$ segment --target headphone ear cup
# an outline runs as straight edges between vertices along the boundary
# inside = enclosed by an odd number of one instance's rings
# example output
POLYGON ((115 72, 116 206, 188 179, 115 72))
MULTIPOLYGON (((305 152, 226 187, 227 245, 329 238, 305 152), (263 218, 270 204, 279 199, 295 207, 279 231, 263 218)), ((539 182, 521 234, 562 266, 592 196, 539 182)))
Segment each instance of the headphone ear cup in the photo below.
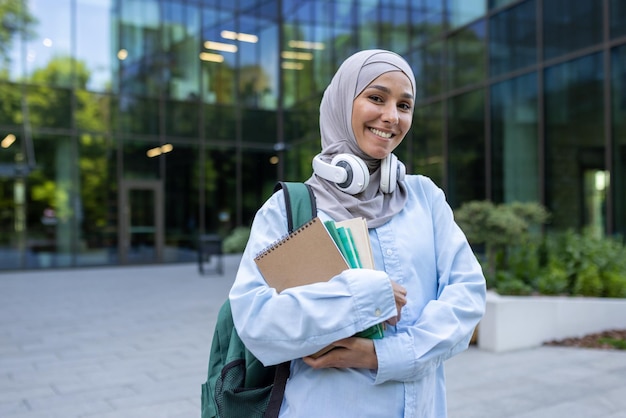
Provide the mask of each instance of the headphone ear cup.
POLYGON ((331 164, 332 165, 344 168, 347 173, 347 179, 342 183, 338 183, 336 184, 339 189, 349 194, 355 195, 364 191, 369 184, 369 170, 365 163, 359 158, 350 154, 338 154, 332 159, 331 164))
POLYGON ((381 167, 380 188, 383 193, 391 193, 395 190, 398 179, 398 160, 395 155, 391 153, 381 161, 381 167))

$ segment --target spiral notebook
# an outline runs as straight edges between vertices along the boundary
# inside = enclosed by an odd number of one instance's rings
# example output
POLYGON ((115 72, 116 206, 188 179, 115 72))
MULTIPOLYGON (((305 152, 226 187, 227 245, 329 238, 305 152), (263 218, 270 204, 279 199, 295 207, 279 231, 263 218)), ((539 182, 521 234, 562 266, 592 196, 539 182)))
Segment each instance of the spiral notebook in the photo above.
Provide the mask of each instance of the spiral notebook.
POLYGON ((288 235, 265 249, 255 257, 255 261, 267 284, 280 292, 287 288, 320 282, 329 280, 336 275, 349 268, 348 264, 321 220, 316 217, 288 235))

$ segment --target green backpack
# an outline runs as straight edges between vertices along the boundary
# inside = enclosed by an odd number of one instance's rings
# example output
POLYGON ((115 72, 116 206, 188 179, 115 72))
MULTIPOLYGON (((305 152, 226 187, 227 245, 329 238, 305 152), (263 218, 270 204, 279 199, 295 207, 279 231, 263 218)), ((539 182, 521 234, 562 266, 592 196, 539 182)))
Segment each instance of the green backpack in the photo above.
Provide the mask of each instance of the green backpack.
MULTIPOLYGON (((237 333, 233 321, 228 298, 219 310, 211 348, 207 381, 202 385, 201 406, 202 418, 261 418, 278 417, 290 368, 290 361, 278 365, 266 367, 247 350, 237 333)), ((289 232, 293 231, 314 217, 317 211, 312 190, 303 183, 279 182, 273 191, 283 188, 287 213, 289 232)))

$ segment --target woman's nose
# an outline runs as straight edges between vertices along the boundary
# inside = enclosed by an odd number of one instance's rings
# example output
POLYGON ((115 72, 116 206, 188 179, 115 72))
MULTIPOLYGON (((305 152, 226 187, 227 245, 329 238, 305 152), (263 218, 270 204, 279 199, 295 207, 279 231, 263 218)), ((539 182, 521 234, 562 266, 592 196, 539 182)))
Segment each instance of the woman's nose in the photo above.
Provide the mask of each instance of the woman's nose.
POLYGON ((386 106, 384 112, 382 116, 382 121, 390 123, 394 125, 398 123, 399 119, 398 112, 395 106, 386 106))

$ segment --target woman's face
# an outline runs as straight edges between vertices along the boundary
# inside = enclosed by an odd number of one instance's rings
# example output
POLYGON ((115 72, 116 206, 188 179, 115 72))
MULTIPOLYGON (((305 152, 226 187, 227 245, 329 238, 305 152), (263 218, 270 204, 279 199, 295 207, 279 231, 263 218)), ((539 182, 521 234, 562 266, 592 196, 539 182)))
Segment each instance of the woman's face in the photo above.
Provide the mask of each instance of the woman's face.
POLYGON ((405 74, 399 71, 391 71, 381 75, 370 83, 353 101, 352 118, 352 127, 359 148, 372 158, 383 159, 395 149, 403 139, 411 126, 414 101, 411 82, 405 74))

